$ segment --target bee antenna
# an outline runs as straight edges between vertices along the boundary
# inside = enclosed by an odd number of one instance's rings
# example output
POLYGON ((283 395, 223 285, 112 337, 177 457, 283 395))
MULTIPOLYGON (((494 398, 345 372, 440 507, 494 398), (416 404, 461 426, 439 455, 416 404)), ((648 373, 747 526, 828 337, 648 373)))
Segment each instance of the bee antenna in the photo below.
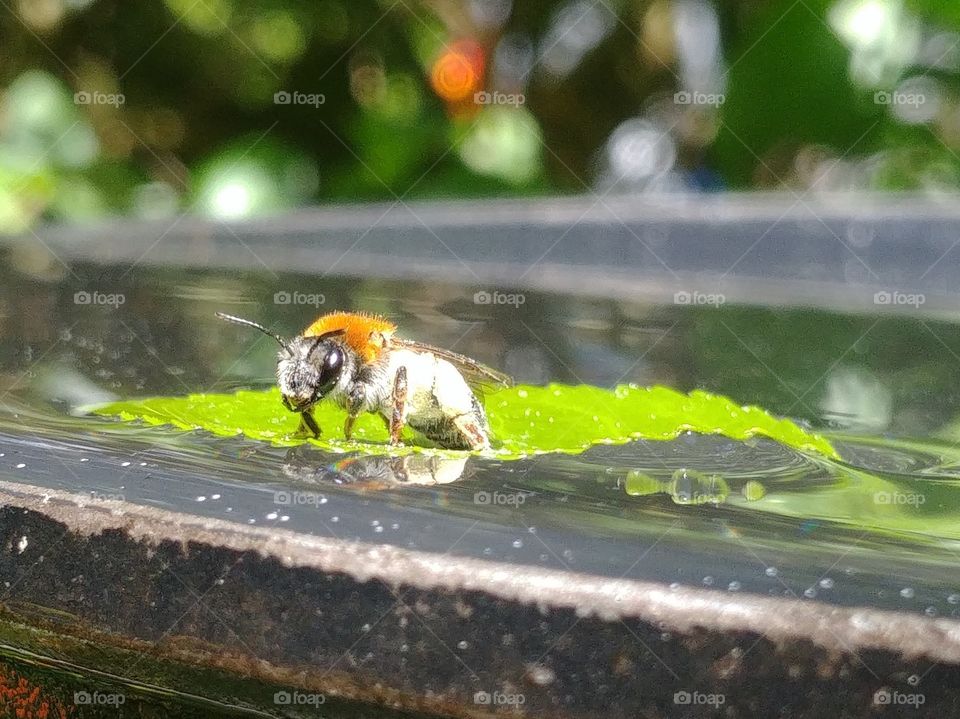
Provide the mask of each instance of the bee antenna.
POLYGON ((255 322, 217 311, 216 316, 221 319, 236 324, 254 328, 275 339, 284 349, 288 349, 288 344, 286 341, 263 326, 255 322))

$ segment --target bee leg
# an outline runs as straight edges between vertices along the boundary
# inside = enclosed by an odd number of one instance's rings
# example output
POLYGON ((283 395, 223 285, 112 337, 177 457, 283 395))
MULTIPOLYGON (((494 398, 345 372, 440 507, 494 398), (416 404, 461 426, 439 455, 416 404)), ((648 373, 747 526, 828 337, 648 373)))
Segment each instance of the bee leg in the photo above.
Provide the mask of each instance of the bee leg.
POLYGON ((345 421, 344 426, 344 436, 346 440, 350 440, 352 433, 354 424, 358 416, 353 414, 348 414, 345 421))
POLYGON ((405 420, 404 411, 406 405, 408 385, 407 384, 407 372, 405 366, 400 366, 397 371, 394 379, 394 383, 392 395, 392 415, 389 423, 390 439, 390 445, 401 445, 401 435, 405 420))
POLYGON ((314 418, 311 410, 305 410, 300 415, 301 419, 298 434, 308 436, 315 438, 319 438, 321 434, 321 430, 315 418, 314 418))

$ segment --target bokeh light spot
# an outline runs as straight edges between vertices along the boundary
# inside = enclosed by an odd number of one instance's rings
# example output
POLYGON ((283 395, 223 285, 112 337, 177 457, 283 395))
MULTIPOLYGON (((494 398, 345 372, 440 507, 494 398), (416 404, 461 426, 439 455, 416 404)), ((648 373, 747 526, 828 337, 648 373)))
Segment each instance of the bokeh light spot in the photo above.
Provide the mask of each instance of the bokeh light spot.
POLYGON ((484 51, 475 41, 461 40, 444 49, 431 68, 431 84, 437 95, 448 102, 457 102, 469 98, 480 89, 484 70, 484 51))

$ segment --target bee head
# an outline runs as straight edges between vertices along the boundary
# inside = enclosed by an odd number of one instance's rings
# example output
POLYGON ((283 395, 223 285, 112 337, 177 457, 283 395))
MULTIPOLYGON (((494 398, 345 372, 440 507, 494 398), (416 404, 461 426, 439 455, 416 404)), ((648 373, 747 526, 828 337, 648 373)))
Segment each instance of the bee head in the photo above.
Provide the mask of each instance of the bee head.
POLYGON ((350 352, 340 338, 344 331, 337 330, 317 336, 299 336, 287 341, 259 324, 248 320, 218 312, 217 316, 223 320, 257 329, 275 339, 282 348, 278 356, 277 379, 284 405, 291 411, 302 412, 320 400, 336 386, 342 375, 345 366, 351 364, 350 352))
POLYGON ((277 378, 285 406, 291 411, 302 412, 318 402, 338 384, 347 361, 347 350, 338 338, 342 330, 317 336, 298 336, 286 343, 278 355, 277 378))

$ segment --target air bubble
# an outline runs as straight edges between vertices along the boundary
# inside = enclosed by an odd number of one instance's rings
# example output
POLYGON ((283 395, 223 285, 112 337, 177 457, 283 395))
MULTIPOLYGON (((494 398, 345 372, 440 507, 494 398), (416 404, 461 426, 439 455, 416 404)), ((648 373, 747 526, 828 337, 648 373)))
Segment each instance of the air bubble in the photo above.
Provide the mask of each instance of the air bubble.
POLYGON ((900 597, 907 599, 911 599, 915 597, 915 592, 913 588, 909 587, 906 587, 900 590, 900 597))

